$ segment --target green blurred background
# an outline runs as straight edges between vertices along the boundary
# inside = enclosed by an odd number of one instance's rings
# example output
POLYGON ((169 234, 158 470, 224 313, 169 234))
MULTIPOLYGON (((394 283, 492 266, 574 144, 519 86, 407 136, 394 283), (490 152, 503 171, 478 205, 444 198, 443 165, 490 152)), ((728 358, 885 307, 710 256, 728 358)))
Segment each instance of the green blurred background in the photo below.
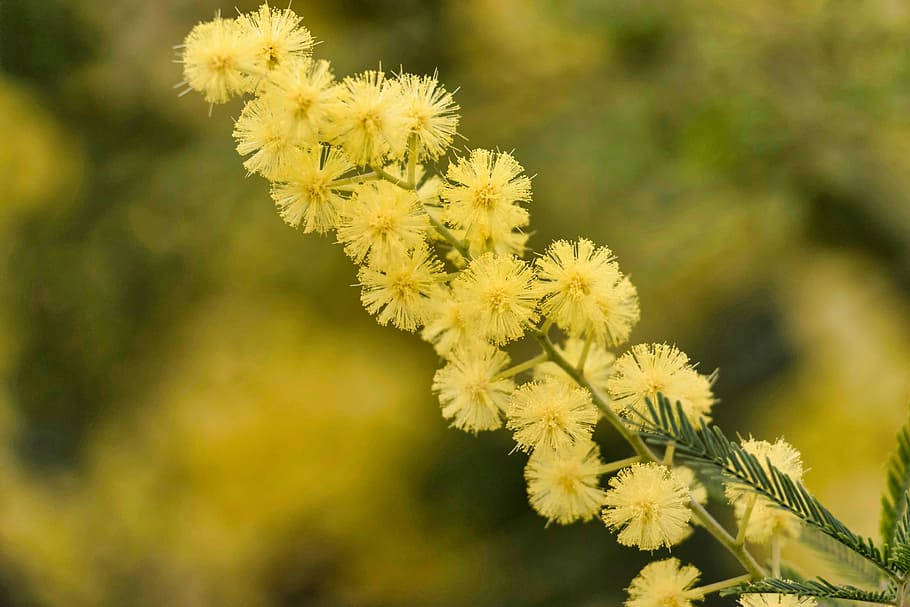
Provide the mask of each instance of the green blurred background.
MULTIPOLYGON (((300 234, 282 224, 259 178, 246 178, 229 136, 238 103, 209 109, 197 95, 177 98, 172 86, 182 78, 172 50, 195 23, 234 6, 211 0, 0 0, 0 337, 0 605, 24 606, 569 605, 614 607, 648 554, 620 547, 600 523, 547 528, 526 504, 520 458, 505 432, 469 436, 446 428, 430 391, 435 354, 415 337, 379 327, 359 307, 353 268, 330 240, 300 234)), ((381 64, 440 75, 464 108, 462 130, 470 145, 513 149, 534 179, 532 246, 540 250, 552 238, 584 235, 611 246, 641 291, 643 321, 632 339, 674 341, 709 370, 719 368, 717 420, 731 433, 788 437, 805 455, 808 483, 845 521, 874 534, 886 457, 907 411, 910 331, 910 5, 896 0, 767 2, 586 0, 294 1, 321 45, 316 49, 342 75, 381 64)), ((672 554, 699 564, 709 582, 738 572, 726 556, 700 534, 672 554)), ((626 454, 606 430, 600 436, 609 457, 626 454)))

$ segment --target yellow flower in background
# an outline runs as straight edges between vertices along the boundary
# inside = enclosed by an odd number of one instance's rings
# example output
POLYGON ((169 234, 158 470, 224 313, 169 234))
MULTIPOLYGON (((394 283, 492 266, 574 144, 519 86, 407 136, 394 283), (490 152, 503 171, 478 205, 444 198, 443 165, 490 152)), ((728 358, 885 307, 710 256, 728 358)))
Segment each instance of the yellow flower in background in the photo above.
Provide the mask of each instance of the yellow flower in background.
POLYGON ((238 17, 244 35, 251 39, 259 59, 269 72, 281 68, 294 59, 308 56, 312 51, 315 42, 308 29, 301 25, 302 18, 289 8, 283 9, 271 8, 265 2, 257 10, 238 17))
POLYGON ((627 591, 629 596, 625 603, 625 607, 691 607, 694 600, 699 600, 700 596, 691 592, 693 586, 700 576, 699 570, 691 565, 682 566, 679 560, 674 558, 649 563, 643 568, 637 577, 633 579, 627 591))
POLYGON ((656 396, 660 392, 674 404, 680 402, 685 413, 695 421, 701 418, 708 420, 715 400, 711 388, 712 379, 698 373, 690 362, 688 356, 673 346, 666 344, 638 344, 616 360, 613 367, 614 374, 607 384, 615 409, 626 414, 646 414, 645 398, 656 404, 656 396))
POLYGON ((376 317, 379 324, 385 325, 391 322, 395 327, 407 331, 415 331, 424 323, 427 313, 428 300, 434 290, 439 288, 438 284, 442 276, 442 264, 425 246, 421 245, 413 251, 400 257, 398 265, 382 270, 362 266, 357 276, 362 287, 361 300, 368 312, 376 317))
POLYGON ((534 275, 530 267, 520 259, 487 253, 471 262, 453 283, 454 295, 467 303, 471 314, 476 319, 475 330, 480 334, 500 345, 520 337, 524 334, 527 323, 537 321, 536 299, 532 291, 534 275))
POLYGON ((599 457, 599 447, 591 440, 580 440, 570 448, 560 453, 545 449, 538 449, 530 457, 525 469, 529 500, 533 508, 550 522, 568 524, 578 520, 590 520, 596 516, 603 502, 604 492, 599 486, 599 477, 602 473, 603 465, 599 457))
MULTIPOLYGON (((582 370, 585 377, 593 386, 602 390, 606 390, 607 382, 612 374, 612 366, 615 359, 615 355, 596 344, 591 343, 582 370)), ((540 380, 551 378, 561 380, 574 385, 574 380, 561 368, 556 363, 547 361, 537 365, 534 370, 534 378, 540 380)), ((573 364, 577 364, 581 359, 585 346, 584 339, 569 337, 564 344, 556 347, 557 351, 573 364)))
POLYGON ((598 413, 587 391, 558 380, 544 380, 523 385, 514 393, 506 410, 508 422, 507 427, 514 432, 517 448, 527 452, 534 450, 566 451, 578 442, 588 440, 599 417, 598 413))
POLYGON ((357 263, 368 261, 371 266, 386 268, 394 266, 399 258, 425 242, 425 235, 430 227, 429 220, 414 192, 405 190, 385 181, 364 184, 342 208, 339 216, 337 233, 338 241, 344 245, 345 252, 357 263))
POLYGON ((788 595, 768 593, 759 593, 757 594, 748 594, 739 596, 739 603, 741 607, 815 607, 817 603, 816 599, 812 597, 800 597, 792 595, 788 595))
POLYGON ((637 290, 622 273, 611 251, 605 247, 597 247, 589 240, 583 238, 573 243, 563 240, 552 243, 544 255, 536 260, 538 272, 538 293, 541 298, 541 312, 552 319, 571 336, 590 335, 598 344, 614 346, 625 342, 640 317, 637 290))
POLYGON ((531 201, 531 181, 523 172, 523 168, 512 155, 506 152, 494 152, 483 149, 473 149, 467 157, 460 157, 449 165, 446 176, 447 182, 441 190, 441 196, 446 202, 444 219, 456 229, 464 231, 471 248, 471 254, 476 254, 495 249, 495 244, 516 229, 529 225, 529 213, 520 203, 531 201))
POLYGON ((399 82, 386 78, 385 72, 369 70, 353 77, 346 77, 339 86, 338 97, 331 111, 331 125, 328 129, 328 135, 332 142, 342 146, 351 161, 357 165, 376 164, 384 165, 386 160, 396 160, 404 154, 409 129, 401 94, 401 88, 399 82))
POLYGON ((233 136, 237 143, 236 150, 242 156, 249 156, 242 165, 251 173, 256 173, 270 180, 283 180, 288 178, 293 167, 292 162, 298 149, 297 142, 289 137, 287 121, 275 111, 275 107, 264 98, 256 98, 247 102, 234 126, 233 136))
POLYGON ((450 93, 441 86, 435 76, 420 76, 412 74, 403 74, 397 79, 401 87, 402 101, 409 131, 416 137, 418 153, 421 157, 436 158, 444 154, 451 145, 456 132, 459 118, 458 113, 459 107, 450 93))
POLYGON ((273 183, 269 191, 283 220, 291 226, 302 227, 304 232, 325 233, 335 228, 339 211, 346 200, 329 185, 354 167, 340 150, 326 146, 314 146, 304 150, 298 150, 291 155, 290 165, 284 177, 285 181, 273 183))
POLYGON ((215 104, 225 103, 236 95, 251 91, 253 87, 253 80, 250 74, 262 73, 265 68, 258 55, 253 40, 244 35, 242 28, 236 20, 217 17, 214 20, 198 24, 190 31, 180 49, 181 53, 180 61, 183 65, 184 82, 191 89, 200 92, 208 103, 215 104))
POLYGON ((308 142, 316 142, 327 126, 332 105, 336 100, 338 92, 329 62, 324 60, 315 60, 308 58, 294 58, 272 72, 262 95, 273 106, 275 114, 284 120, 288 130, 287 136, 292 139, 308 142))
POLYGON ((426 324, 420 335, 423 339, 433 344, 436 351, 439 355, 448 358, 457 346, 484 341, 476 333, 472 324, 472 318, 469 304, 455 297, 450 288, 446 287, 433 292, 427 306, 427 317, 426 324))
MULTIPOLYGON (((747 511, 751 510, 746 526, 746 539, 751 542, 762 544, 767 543, 774 538, 789 539, 797 537, 801 530, 801 521, 792 514, 778 507, 775 502, 750 491, 748 487, 739 483, 731 482, 725 486, 725 496, 733 504, 737 520, 742 522, 747 511)), ((766 474, 771 475, 766 462, 770 461, 773 466, 797 483, 802 482, 804 470, 800 453, 791 445, 782 438, 773 443, 749 438, 741 443, 742 448, 748 453, 756 457, 766 474)))
POLYGON ((610 488, 605 495, 602 517, 606 525, 615 530, 619 530, 618 542, 627 546, 636 546, 643 550, 654 550, 661 547, 670 547, 678 543, 688 535, 691 515, 688 488, 684 479, 674 471, 660 464, 650 463, 646 464, 634 464, 622 470, 609 481, 610 488))
MULTIPOLYGON (((709 498, 707 488, 698 478, 693 469, 685 466, 677 466, 672 469, 676 475, 687 489, 691 499, 703 506, 707 504, 709 498)), ((693 516, 682 539, 683 540, 688 539, 695 529, 691 526, 699 523, 693 516)))
POLYGON ((488 344, 480 344, 474 347, 457 349, 448 364, 436 372, 433 381, 433 391, 438 393, 443 417, 452 420, 453 427, 473 433, 484 430, 493 430, 502 426, 502 413, 515 386, 511 379, 496 378, 498 374, 510 363, 507 354, 488 344))

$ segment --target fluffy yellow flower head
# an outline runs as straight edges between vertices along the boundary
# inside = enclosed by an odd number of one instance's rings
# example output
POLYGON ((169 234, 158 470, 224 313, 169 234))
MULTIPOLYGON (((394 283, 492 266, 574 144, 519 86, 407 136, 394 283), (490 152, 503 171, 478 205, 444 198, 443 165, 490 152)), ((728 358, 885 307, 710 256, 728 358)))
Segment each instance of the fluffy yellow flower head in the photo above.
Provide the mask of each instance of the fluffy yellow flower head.
POLYGON ((457 347, 479 342, 483 343, 482 339, 478 337, 471 323, 470 305, 454 296, 449 288, 442 288, 433 293, 428 305, 426 324, 421 334, 423 339, 433 344, 436 351, 439 355, 448 358, 457 347))
POLYGON ((293 10, 272 8, 265 3, 256 10, 238 18, 246 36, 252 40, 259 59, 269 72, 281 68, 294 59, 309 56, 315 43, 309 31, 301 25, 301 18, 293 10))
POLYGON ((377 320, 382 326, 391 323, 398 328, 407 331, 414 331, 422 325, 427 313, 427 303, 433 291, 439 287, 439 282, 444 278, 441 262, 422 244, 411 252, 401 257, 395 265, 383 271, 375 268, 362 267, 357 275, 362 288, 361 301, 369 313, 377 316, 377 320))
POLYGON ((525 469, 525 478, 528 484, 529 500, 533 508, 550 522, 568 524, 578 520, 590 520, 596 516, 601 506, 604 494, 597 482, 604 466, 599 458, 599 448, 592 440, 580 440, 566 451, 558 453, 551 450, 539 449, 532 454, 525 469))
POLYGON ((500 344, 519 338, 524 334, 526 323, 536 321, 536 299, 533 292, 534 274, 530 267, 520 259, 488 253, 473 260, 465 271, 452 283, 456 297, 467 303, 469 311, 476 321, 476 330, 487 339, 500 344))
MULTIPOLYGON (((584 377, 594 386, 602 390, 606 389, 607 382, 612 374, 612 368, 615 358, 614 354, 593 343, 589 347, 583 370, 584 377)), ((536 366, 534 370, 534 378, 540 380, 550 378, 557 379, 574 385, 574 380, 561 368, 554 362, 547 361, 536 366)), ((566 340, 564 345, 556 346, 556 350, 575 365, 580 361, 585 345, 585 340, 571 337, 566 340)))
POLYGON ((522 174, 523 168, 510 153, 503 152, 497 153, 482 149, 471 150, 467 158, 461 157, 448 166, 447 181, 440 193, 446 202, 444 219, 457 230, 464 231, 472 255, 497 249, 497 243, 513 233, 515 229, 526 226, 529 220, 529 213, 518 203, 531 201, 531 180, 522 174))
POLYGON ((213 104, 226 102, 234 96, 252 90, 252 74, 262 73, 264 69, 257 56, 255 47, 251 39, 245 35, 237 21, 216 17, 214 20, 197 24, 190 32, 183 43, 180 61, 183 65, 184 80, 187 86, 203 94, 206 101, 213 104))
POLYGON ((279 180, 287 177, 298 148, 288 132, 286 121, 274 111, 274 106, 263 98, 256 98, 247 102, 234 126, 233 135, 237 142, 237 150, 240 155, 249 156, 242 165, 251 173, 257 173, 270 180, 279 180))
POLYGON ((459 107, 455 102, 451 94, 440 85, 435 76, 419 76, 411 74, 402 74, 398 80, 401 86, 402 99, 409 132, 415 136, 419 156, 425 158, 438 158, 451 146, 457 128, 459 107))
POLYGON ((344 244, 345 251, 357 264, 368 260, 370 265, 384 268, 393 266, 401 256, 425 242, 425 234, 430 225, 428 217, 414 192, 405 190, 385 181, 366 183, 358 189, 350 201, 343 206, 339 218, 337 234, 339 243, 344 244))
POLYGON ((408 123, 404 111, 400 84, 396 81, 387 79, 383 71, 367 71, 359 75, 345 78, 339 88, 337 101, 332 108, 331 116, 332 124, 328 131, 332 142, 342 146, 350 159, 357 165, 376 164, 383 165, 387 159, 398 159, 404 154, 408 132, 408 123))
POLYGON ((656 394, 661 393, 675 405, 677 401, 681 402, 684 412, 695 421, 701 417, 709 420, 711 409, 715 401, 711 388, 711 378, 699 374, 689 362, 689 357, 674 346, 663 344, 638 344, 614 362, 614 375, 608 382, 608 389, 616 409, 627 414, 635 412, 646 414, 645 398, 656 404, 656 394))
POLYGON ((509 358, 507 354, 488 344, 480 344, 475 347, 457 349, 449 362, 435 373, 432 389, 438 393, 444 418, 453 420, 452 426, 470 432, 498 429, 502 424, 501 416, 515 383, 509 379, 499 379, 495 376, 509 364, 509 358))
POLYGON ((629 596, 625 603, 625 607, 691 607, 694 601, 703 598, 698 594, 691 591, 700 574, 699 570, 693 566, 689 565, 682 566, 679 560, 674 558, 649 563, 643 568, 637 577, 633 579, 627 591, 629 596))
POLYGON ((816 599, 812 597, 800 597, 793 595, 788 595, 768 593, 760 593, 758 594, 747 594, 739 596, 739 603, 741 607, 816 607, 817 603, 816 599))
POLYGON ((331 109, 336 100, 337 92, 329 63, 324 60, 300 59, 296 58, 287 62, 283 67, 272 72, 262 95, 273 107, 275 114, 281 118, 286 126, 289 138, 304 144, 314 144, 327 126, 331 109))
POLYGON ((315 146, 305 150, 299 150, 291 156, 290 165, 284 177, 286 181, 272 184, 270 192, 283 220, 290 225, 296 227, 302 226, 305 233, 315 232, 324 234, 335 227, 339 210, 346 200, 330 187, 331 183, 353 168, 342 152, 334 148, 315 146))
POLYGON ((605 523, 614 530, 621 530, 617 540, 625 546, 636 546, 644 550, 652 550, 677 544, 688 535, 690 515, 688 487, 676 472, 656 463, 643 464, 635 464, 622 470, 619 474, 610 479, 610 488, 606 494, 602 516, 605 523))
POLYGON ((571 335, 591 335, 599 345, 617 345, 625 342, 640 316, 637 292, 634 286, 621 272, 611 251, 605 247, 597 247, 589 240, 583 238, 574 243, 563 240, 555 242, 548 247, 546 254, 537 260, 538 276, 538 291, 542 299, 541 308, 543 314, 554 319, 561 328, 571 335))
MULTIPOLYGON (((733 504, 737 520, 741 522, 751 501, 755 501, 746 528, 746 540, 761 544, 769 542, 773 537, 792 538, 799 536, 801 528, 800 520, 792 514, 779 508, 771 500, 753 493, 745 485, 738 483, 728 483, 725 488, 726 497, 733 504)), ((748 453, 754 455, 770 478, 767 462, 769 460, 773 466, 796 482, 801 482, 804 472, 801 456, 794 447, 782 439, 772 443, 761 440, 749 439, 742 442, 742 448, 748 453)))
POLYGON ((527 452, 533 449, 563 452, 579 441, 588 440, 598 419, 598 413, 587 391, 558 380, 547 380, 542 382, 530 382, 516 390, 506 410, 508 422, 507 427, 513 431, 518 448, 527 452))

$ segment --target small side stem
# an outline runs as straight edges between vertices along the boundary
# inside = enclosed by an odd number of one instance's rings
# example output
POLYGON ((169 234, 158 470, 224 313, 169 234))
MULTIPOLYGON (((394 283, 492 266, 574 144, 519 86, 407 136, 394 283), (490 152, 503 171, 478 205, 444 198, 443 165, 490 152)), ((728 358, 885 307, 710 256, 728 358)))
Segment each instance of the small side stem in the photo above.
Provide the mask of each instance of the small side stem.
POLYGON ((589 354, 592 343, 592 335, 588 334, 585 341, 582 352, 576 365, 578 370, 583 373, 586 361, 589 354))
POLYGON ((673 466, 675 451, 676 447, 675 442, 670 442, 667 446, 665 451, 663 460, 663 464, 668 467, 672 467, 673 466))
POLYGON ((750 581, 751 576, 747 574, 740 576, 724 580, 714 583, 691 589, 687 594, 692 597, 702 598, 708 595, 739 584, 750 581))
POLYGON ((415 177, 416 173, 417 153, 417 138, 416 133, 410 133, 408 142, 407 180, 416 187, 416 181, 415 177))
POLYGON ((416 188, 413 182, 405 181, 394 176, 379 167, 372 167, 373 172, 380 178, 390 182, 406 190, 412 191, 416 188))
POLYGON ((513 366, 501 372, 494 377, 494 381, 508 378, 530 369, 539 364, 547 360, 547 356, 544 352, 539 355, 527 360, 524 362, 513 366))
POLYGON ((609 463, 602 466, 600 470, 601 474, 608 474, 622 469, 632 464, 642 461, 642 457, 637 455, 631 457, 609 463))
POLYGON ((745 545, 746 536, 746 532, 750 518, 756 503, 758 495, 753 494, 748 497, 749 500, 740 523, 736 539, 736 544, 740 546, 745 545))
POLYGON ((440 235, 467 260, 471 259, 469 251, 465 243, 456 238, 454 234, 440 221, 429 212, 427 212, 430 221, 433 226, 440 235))
POLYGON ((353 185, 366 181, 375 180, 381 178, 373 171, 332 181, 328 184, 330 188, 338 188, 346 186, 353 185))
POLYGON ((781 563, 782 541, 780 535, 776 534, 771 538, 771 567, 773 576, 779 578, 781 574, 781 563))

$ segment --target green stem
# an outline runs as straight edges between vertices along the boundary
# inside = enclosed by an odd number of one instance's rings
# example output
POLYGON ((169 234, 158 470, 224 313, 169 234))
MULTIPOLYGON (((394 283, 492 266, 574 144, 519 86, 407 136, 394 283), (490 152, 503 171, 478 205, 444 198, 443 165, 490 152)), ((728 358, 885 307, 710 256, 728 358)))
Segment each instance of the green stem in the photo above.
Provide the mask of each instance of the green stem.
POLYGON ((592 342, 592 335, 589 333, 586 338, 583 348, 582 352, 576 366, 579 371, 583 373, 585 364, 591 348, 592 342))
MULTIPOLYGON (((587 389, 591 395, 593 401, 607 420, 644 461, 662 463, 660 459, 645 442, 641 435, 631 429, 627 425, 611 407, 606 397, 586 379, 578 369, 559 353, 543 331, 531 328, 531 333, 551 360, 566 372, 578 385, 587 389)), ((690 496, 690 505, 693 515, 710 534, 741 563, 751 579, 759 579, 766 576, 765 571, 745 546, 737 545, 736 541, 710 513, 690 496)))
POLYGON ((494 381, 511 377, 532 368, 548 359, 545 353, 541 353, 541 354, 509 368, 497 374, 493 379, 494 381))
POLYGON ((415 184, 416 188, 416 181, 415 177, 416 173, 417 153, 417 142, 418 144, 416 133, 410 133, 408 142, 407 178, 411 184, 415 184))
POLYGON ((327 185, 331 188, 338 188, 350 185, 354 185, 362 182, 379 179, 379 176, 373 171, 345 178, 332 181, 327 185))
POLYGON ((745 544, 746 536, 746 532, 750 518, 756 503, 758 496, 753 494, 748 497, 749 501, 747 505, 743 516, 739 523, 739 527, 736 539, 736 543, 741 546, 745 544))
POLYGON ((394 176, 379 167, 371 167, 374 173, 380 178, 390 182, 403 189, 411 191, 415 190, 415 185, 413 182, 405 181, 394 176))
POLYGON ((665 451, 663 460, 663 464, 668 467, 672 467, 674 459, 676 445, 675 442, 670 442, 667 446, 665 451))
POLYGON ((642 461, 642 457, 637 455, 631 457, 609 463, 601 467, 600 474, 608 474, 622 469, 632 464, 642 461))
POLYGON ((751 577, 749 574, 744 575, 724 580, 692 589, 686 593, 691 597, 696 598, 702 598, 708 595, 739 584, 750 581, 751 577))
POLYGON ((431 213, 427 212, 430 221, 433 226, 440 235, 467 260, 471 259, 469 251, 465 243, 457 239, 453 233, 441 222, 436 218, 431 213))
POLYGON ((777 578, 779 578, 781 574, 781 562, 782 540, 779 534, 775 534, 771 540, 771 565, 772 575, 777 578))

